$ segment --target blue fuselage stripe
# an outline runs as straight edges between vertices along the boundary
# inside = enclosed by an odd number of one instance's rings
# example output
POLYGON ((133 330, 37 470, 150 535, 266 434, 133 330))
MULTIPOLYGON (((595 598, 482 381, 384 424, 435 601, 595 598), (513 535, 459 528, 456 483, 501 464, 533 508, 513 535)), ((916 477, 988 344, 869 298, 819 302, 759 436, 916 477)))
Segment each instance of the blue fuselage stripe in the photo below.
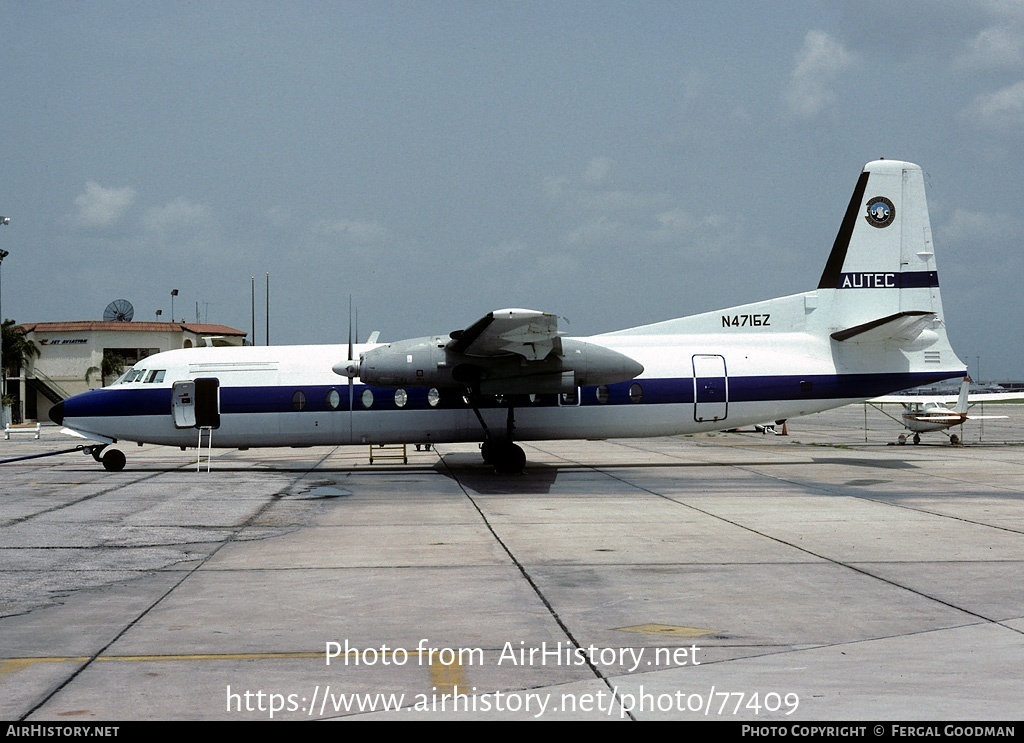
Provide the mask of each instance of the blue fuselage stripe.
MULTIPOLYGON (((963 370, 945 371, 915 373, 795 375, 717 378, 712 380, 722 385, 711 398, 702 390, 701 400, 735 403, 773 401, 867 399, 895 391, 929 384, 962 374, 963 370)), ((349 411, 349 391, 347 385, 220 387, 220 411, 222 415, 305 412, 314 413, 349 411), (301 405, 296 403, 296 391, 304 393, 301 405)), ((95 390, 72 397, 64 402, 64 417, 68 419, 92 417, 167 416, 171 415, 172 393, 170 388, 149 389, 125 386, 95 390)), ((641 378, 607 386, 607 395, 597 395, 597 387, 586 387, 581 390, 580 404, 586 406, 682 404, 694 403, 694 378, 641 378)), ((463 409, 468 407, 460 390, 442 389, 436 406, 430 405, 427 389, 406 388, 406 403, 401 407, 396 404, 395 389, 357 385, 353 389, 353 408, 354 412, 393 410, 463 409), (372 393, 372 402, 368 408, 362 403, 365 391, 372 393)), ((512 401, 516 406, 551 407, 559 405, 558 395, 515 396, 512 401)), ((508 401, 486 395, 480 402, 480 408, 504 407, 508 401)))

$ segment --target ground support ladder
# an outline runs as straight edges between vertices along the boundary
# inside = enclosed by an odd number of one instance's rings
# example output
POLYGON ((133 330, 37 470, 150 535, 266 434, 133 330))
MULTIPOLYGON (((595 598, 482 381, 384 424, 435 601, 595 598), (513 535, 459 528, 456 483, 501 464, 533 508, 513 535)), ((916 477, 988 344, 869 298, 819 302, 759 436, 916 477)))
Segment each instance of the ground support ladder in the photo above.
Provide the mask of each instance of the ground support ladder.
POLYGON ((212 456, 212 432, 213 428, 210 426, 201 426, 199 429, 197 461, 197 472, 201 471, 201 463, 204 455, 203 450, 203 445, 204 431, 206 434, 206 462, 207 464, 206 471, 210 472, 210 463, 212 456))
POLYGON ((406 444, 398 444, 394 445, 370 445, 369 461, 372 466, 375 460, 401 459, 403 464, 408 464, 406 444))

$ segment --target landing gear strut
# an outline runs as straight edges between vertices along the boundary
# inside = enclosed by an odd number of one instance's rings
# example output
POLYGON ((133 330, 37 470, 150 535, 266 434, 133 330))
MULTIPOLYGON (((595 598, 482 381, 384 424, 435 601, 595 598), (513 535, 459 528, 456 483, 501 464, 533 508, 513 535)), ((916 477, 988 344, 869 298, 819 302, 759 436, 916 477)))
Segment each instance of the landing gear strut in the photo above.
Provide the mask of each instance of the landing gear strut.
POLYGON ((521 474, 524 470, 526 462, 526 456, 524 450, 513 442, 513 432, 515 428, 514 409, 511 399, 509 399, 507 410, 505 437, 497 438, 492 435, 478 408, 476 394, 471 390, 467 395, 467 399, 479 421, 484 432, 484 440, 481 446, 481 454, 485 463, 493 465, 496 471, 503 474, 521 474))

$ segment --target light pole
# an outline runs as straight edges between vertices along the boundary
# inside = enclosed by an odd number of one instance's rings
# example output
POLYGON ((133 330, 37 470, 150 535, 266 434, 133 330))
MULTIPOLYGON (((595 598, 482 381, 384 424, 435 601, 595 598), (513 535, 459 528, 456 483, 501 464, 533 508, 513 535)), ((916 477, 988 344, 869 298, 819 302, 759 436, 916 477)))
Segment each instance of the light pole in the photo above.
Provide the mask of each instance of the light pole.
POLYGON ((174 299, 179 293, 178 289, 172 289, 170 294, 171 298, 171 311, 169 320, 173 323, 174 321, 174 299))
MULTIPOLYGON (((0 426, 6 427, 8 422, 4 400, 6 396, 6 369, 2 362, 2 333, 0 333, 0 426)), ((8 251, 0 249, 0 325, 3 320, 2 307, 2 267, 3 259, 9 255, 8 251)), ((10 224, 10 218, 5 216, 0 216, 0 225, 6 225, 10 224)))

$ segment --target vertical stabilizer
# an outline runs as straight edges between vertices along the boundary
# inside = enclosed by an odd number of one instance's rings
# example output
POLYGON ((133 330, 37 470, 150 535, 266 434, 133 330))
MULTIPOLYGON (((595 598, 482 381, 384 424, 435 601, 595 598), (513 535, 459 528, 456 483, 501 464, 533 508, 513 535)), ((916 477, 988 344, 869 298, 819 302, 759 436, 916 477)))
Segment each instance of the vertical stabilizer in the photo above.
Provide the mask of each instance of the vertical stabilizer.
POLYGON ((954 410, 956 413, 967 414, 969 407, 969 394, 970 378, 965 376, 962 382, 958 398, 958 401, 954 410))
POLYGON ((860 176, 818 286, 819 292, 835 291, 832 306, 832 329, 838 330, 903 313, 933 313, 941 320, 942 311, 932 238, 922 172, 919 166, 902 161, 878 160, 867 164, 860 176))
POLYGON ((860 175, 816 291, 824 327, 818 326, 840 344, 884 344, 890 351, 902 350, 910 367, 963 366, 950 347, 946 334, 922 169, 913 163, 880 159, 867 164, 860 175))

